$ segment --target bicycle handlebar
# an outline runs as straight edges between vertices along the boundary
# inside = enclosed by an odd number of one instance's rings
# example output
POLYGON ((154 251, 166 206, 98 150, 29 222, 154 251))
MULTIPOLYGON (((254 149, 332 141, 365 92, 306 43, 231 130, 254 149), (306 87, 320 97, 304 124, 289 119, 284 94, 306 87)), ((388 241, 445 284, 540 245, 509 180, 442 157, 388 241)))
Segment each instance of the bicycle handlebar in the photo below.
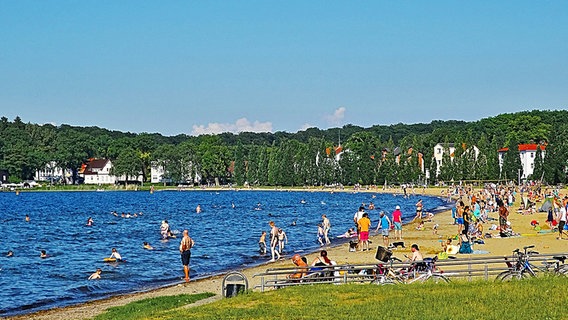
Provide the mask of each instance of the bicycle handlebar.
POLYGON ((526 246, 522 248, 525 250, 530 249, 536 247, 533 245, 529 245, 531 246, 526 246))

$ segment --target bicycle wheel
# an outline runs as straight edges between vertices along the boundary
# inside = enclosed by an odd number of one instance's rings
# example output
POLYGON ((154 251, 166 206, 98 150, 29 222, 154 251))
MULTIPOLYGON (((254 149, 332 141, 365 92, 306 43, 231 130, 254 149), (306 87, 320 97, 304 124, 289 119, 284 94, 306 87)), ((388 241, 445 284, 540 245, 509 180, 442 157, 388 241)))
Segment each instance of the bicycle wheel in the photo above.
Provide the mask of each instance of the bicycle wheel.
POLYGON ((498 281, 502 281, 503 278, 512 273, 513 273, 512 271, 508 270, 506 271, 504 271, 500 273, 496 276, 495 281, 500 282, 498 281))
POLYGON ((523 273, 515 272, 510 272, 503 277, 501 279, 502 282, 511 281, 516 281, 528 278, 532 277, 531 276, 530 274, 522 272, 523 273))
POLYGON ((396 284, 393 280, 387 277, 383 276, 378 276, 377 278, 371 281, 371 284, 380 285, 392 285, 396 284))
POLYGON ((563 265, 561 266, 560 266, 556 272, 557 273, 561 275, 568 276, 568 265, 563 265))
POLYGON ((423 280, 422 282, 425 283, 449 283, 450 281, 447 277, 441 274, 433 274, 423 280))

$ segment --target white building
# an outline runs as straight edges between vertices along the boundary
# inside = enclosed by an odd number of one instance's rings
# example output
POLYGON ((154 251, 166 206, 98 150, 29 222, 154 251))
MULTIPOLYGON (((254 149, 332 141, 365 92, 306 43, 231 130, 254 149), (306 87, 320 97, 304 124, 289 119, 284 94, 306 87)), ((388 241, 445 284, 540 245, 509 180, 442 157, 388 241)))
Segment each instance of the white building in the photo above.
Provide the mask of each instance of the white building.
POLYGON ((112 163, 109 159, 92 159, 85 164, 84 164, 79 173, 80 176, 84 177, 84 184, 113 184, 117 181, 116 176, 111 175, 112 163))
MULTIPOLYGON (((527 177, 533 174, 534 170, 534 162, 536 155, 537 148, 539 145, 542 152, 542 157, 544 160, 546 146, 542 145, 532 144, 519 144, 518 147, 523 173, 520 179, 527 179, 527 177)), ((499 156, 499 166, 501 171, 503 165, 505 153, 510 149, 507 148, 503 148, 498 150, 499 156)))
POLYGON ((57 165, 56 161, 51 161, 46 164, 44 168, 36 171, 35 177, 34 177, 36 181, 40 181, 55 182, 59 183, 63 182, 70 183, 72 174, 71 170, 67 169, 64 169, 57 165))
MULTIPOLYGON (((436 162, 436 176, 440 175, 440 171, 443 164, 443 154, 448 150, 450 154, 450 159, 453 163, 455 152, 455 145, 452 143, 445 144, 443 143, 439 143, 434 146, 434 158, 436 162)), ((477 161, 480 151, 475 145, 471 147, 466 149, 465 143, 461 146, 466 150, 463 152, 470 152, 472 149, 474 153, 474 157, 477 161)))
POLYGON ((154 161, 154 162, 151 163, 151 171, 150 169, 151 175, 151 183, 159 183, 170 182, 165 180, 168 180, 163 178, 165 171, 164 166, 163 166, 154 161))

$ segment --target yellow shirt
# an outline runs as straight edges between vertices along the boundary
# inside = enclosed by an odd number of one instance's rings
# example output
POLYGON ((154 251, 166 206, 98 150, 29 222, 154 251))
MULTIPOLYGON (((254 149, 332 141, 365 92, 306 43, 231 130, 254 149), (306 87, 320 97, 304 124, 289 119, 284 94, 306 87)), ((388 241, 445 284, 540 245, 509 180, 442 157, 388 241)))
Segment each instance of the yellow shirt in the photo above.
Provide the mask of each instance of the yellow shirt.
POLYGON ((371 223, 370 219, 366 217, 362 217, 358 222, 358 224, 360 231, 364 232, 368 232, 370 227, 371 223))

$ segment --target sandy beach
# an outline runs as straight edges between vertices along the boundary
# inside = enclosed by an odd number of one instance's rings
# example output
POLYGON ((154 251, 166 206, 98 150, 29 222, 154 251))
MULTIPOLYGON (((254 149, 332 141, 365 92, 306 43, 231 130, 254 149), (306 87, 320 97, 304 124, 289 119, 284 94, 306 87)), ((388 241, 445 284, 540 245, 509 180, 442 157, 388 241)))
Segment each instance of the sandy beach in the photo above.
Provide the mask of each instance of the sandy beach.
MULTIPOLYGON (((183 283, 147 292, 124 295, 63 308, 58 308, 31 314, 7 318, 6 319, 89 319, 103 312, 110 307, 123 305, 135 301, 159 296, 208 292, 216 293, 215 297, 196 303, 200 304, 222 299, 221 295, 223 275, 191 282, 187 284, 183 283)), ((533 219, 539 221, 542 230, 547 230, 546 219, 546 213, 538 213, 524 215, 516 212, 520 202, 518 198, 515 204, 510 210, 509 220, 515 232, 519 233, 521 237, 507 238, 493 238, 485 239, 485 245, 476 245, 475 249, 488 251, 487 256, 509 255, 514 249, 528 245, 535 245, 535 250, 544 253, 555 253, 566 252, 568 248, 568 240, 557 240, 557 233, 546 232, 540 233, 534 230, 530 223, 533 219)), ((435 215, 430 222, 426 222, 423 230, 416 230, 416 224, 408 224, 403 227, 403 236, 407 249, 394 251, 394 256, 402 258, 403 254, 409 252, 410 244, 417 243, 425 256, 432 256, 441 250, 440 240, 457 235, 457 227, 454 223, 449 210, 435 215), (432 231, 435 224, 439 225, 437 233, 432 231)), ((347 244, 325 248, 328 252, 328 256, 339 264, 354 264, 375 263, 375 252, 378 245, 382 245, 382 238, 372 232, 371 241, 371 250, 363 252, 349 252, 347 244)), ((292 267, 290 259, 279 261, 241 270, 247 277, 251 288, 260 284, 260 278, 253 278, 253 275, 263 272, 268 268, 283 267, 292 267)), ((421 194, 433 196, 441 196, 442 189, 431 188, 424 190, 416 190, 421 194)), ((490 224, 495 222, 490 222, 484 225, 485 231, 496 235, 498 231, 489 231, 490 224)), ((396 190, 371 190, 368 192, 400 192, 396 190)), ((307 255, 311 262, 316 253, 307 255)), ((497 213, 489 213, 490 217, 497 218, 497 213)), ((351 216, 352 212, 346 212, 346 220, 351 216)), ((476 253, 476 257, 484 256, 476 253)), ((195 259, 192 263, 199 264, 195 259)), ((537 208, 541 206, 538 202, 537 208)), ((180 264, 180 275, 182 270, 180 264)))

